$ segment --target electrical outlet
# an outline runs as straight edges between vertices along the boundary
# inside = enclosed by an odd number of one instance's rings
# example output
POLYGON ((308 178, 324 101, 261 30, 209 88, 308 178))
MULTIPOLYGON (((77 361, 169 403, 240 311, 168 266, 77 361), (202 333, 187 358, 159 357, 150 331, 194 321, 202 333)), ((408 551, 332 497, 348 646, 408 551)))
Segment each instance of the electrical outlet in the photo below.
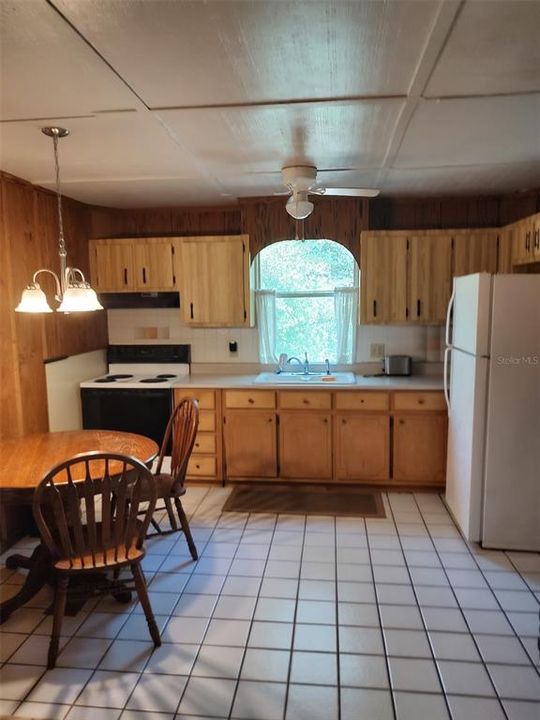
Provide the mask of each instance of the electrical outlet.
POLYGON ((370 358, 374 360, 378 360, 383 358, 385 353, 385 345, 382 343, 371 343, 370 348, 370 358))

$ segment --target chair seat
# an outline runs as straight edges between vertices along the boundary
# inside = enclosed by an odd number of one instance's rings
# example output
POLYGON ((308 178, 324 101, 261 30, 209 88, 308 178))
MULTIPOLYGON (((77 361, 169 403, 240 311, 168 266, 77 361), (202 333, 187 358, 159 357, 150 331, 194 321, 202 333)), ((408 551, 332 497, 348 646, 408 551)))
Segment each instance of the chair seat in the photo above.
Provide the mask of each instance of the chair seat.
POLYGON ((124 545, 120 545, 106 550, 97 550, 93 556, 91 552, 86 553, 82 557, 78 556, 70 559, 68 558, 59 559, 54 564, 55 570, 72 572, 77 571, 87 571, 109 569, 141 560, 145 553, 143 549, 136 548, 133 544, 129 548, 124 545))
MULTIPOLYGON (((173 497, 182 497, 186 492, 185 486, 177 489, 172 494, 172 488, 174 483, 174 479, 172 475, 165 473, 155 474, 154 477, 157 493, 157 498, 173 497)), ((148 500, 148 495, 143 485, 141 500, 148 500)))

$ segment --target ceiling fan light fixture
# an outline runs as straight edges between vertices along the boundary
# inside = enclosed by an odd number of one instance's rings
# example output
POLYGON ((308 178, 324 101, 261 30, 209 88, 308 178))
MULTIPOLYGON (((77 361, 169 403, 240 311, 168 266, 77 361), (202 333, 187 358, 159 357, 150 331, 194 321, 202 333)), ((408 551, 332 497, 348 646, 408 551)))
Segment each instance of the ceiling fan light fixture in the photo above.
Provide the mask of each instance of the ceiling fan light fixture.
POLYGON ((308 217, 312 212, 314 208, 314 204, 308 199, 308 192, 296 192, 288 198, 286 205, 286 210, 290 216, 297 220, 302 220, 308 217))

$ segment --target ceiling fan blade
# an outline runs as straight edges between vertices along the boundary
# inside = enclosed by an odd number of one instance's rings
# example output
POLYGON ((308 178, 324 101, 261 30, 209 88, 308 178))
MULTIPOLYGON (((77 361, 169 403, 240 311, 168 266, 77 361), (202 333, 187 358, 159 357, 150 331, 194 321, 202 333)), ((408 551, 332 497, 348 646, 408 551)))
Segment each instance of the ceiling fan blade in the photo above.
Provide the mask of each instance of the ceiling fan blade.
POLYGON ((331 188, 326 188, 325 194, 331 196, 339 196, 362 197, 375 197, 379 195, 380 191, 379 189, 367 188, 340 188, 335 187, 331 188))

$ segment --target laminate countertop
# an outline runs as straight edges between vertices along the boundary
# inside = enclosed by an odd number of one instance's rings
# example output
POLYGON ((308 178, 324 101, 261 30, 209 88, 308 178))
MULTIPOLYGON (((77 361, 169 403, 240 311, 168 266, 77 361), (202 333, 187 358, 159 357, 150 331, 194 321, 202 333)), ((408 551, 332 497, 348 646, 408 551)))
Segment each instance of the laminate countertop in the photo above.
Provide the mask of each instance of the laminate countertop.
POLYGON ((356 382, 352 384, 343 384, 328 382, 312 384, 300 381, 296 383, 261 383, 255 382, 257 375, 212 374, 201 374, 189 375, 178 380, 173 386, 174 388, 237 389, 247 388, 262 390, 266 389, 277 390, 297 389, 308 390, 328 390, 337 389, 342 390, 353 389, 382 390, 443 391, 443 377, 439 375, 422 375, 403 377, 388 377, 355 375, 356 382))

